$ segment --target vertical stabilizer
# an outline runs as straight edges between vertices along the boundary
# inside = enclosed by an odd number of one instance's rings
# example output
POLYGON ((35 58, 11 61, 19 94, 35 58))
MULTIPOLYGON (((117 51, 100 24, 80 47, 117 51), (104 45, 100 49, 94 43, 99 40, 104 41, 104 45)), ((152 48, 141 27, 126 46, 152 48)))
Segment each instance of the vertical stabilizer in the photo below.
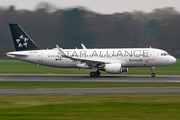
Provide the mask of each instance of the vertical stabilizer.
POLYGON ((9 24, 13 40, 13 41, 16 51, 32 50, 37 50, 39 49, 33 41, 20 26, 21 25, 15 24, 9 24))

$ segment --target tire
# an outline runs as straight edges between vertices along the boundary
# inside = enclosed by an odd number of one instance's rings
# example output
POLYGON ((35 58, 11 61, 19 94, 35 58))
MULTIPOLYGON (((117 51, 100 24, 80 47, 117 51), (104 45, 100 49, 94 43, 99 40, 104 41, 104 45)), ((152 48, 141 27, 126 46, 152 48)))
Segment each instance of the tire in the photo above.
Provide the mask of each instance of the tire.
POLYGON ((90 72, 90 77, 95 77, 95 72, 90 72))
POLYGON ((98 78, 99 77, 101 73, 99 72, 101 71, 96 71, 95 74, 98 78))
POLYGON ((154 77, 155 77, 155 73, 151 73, 151 76, 154 77))

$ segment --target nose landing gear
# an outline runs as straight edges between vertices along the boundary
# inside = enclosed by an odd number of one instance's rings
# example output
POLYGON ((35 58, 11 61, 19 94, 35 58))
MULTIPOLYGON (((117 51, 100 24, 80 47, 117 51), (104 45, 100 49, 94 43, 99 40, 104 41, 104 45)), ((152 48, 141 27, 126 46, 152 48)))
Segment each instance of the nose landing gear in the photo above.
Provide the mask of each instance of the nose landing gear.
POLYGON ((153 65, 151 68, 151 76, 154 77, 155 77, 155 75, 154 71, 155 67, 153 65))

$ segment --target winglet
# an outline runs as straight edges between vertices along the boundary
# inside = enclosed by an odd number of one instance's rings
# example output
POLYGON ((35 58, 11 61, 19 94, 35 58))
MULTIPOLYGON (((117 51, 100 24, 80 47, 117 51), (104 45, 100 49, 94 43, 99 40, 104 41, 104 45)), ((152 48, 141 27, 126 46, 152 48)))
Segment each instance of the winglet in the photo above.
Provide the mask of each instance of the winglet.
POLYGON ((62 57, 70 58, 72 58, 68 56, 63 52, 62 48, 60 48, 57 44, 56 46, 59 52, 62 57))
POLYGON ((85 44, 81 44, 81 45, 83 49, 88 49, 83 45, 85 44))

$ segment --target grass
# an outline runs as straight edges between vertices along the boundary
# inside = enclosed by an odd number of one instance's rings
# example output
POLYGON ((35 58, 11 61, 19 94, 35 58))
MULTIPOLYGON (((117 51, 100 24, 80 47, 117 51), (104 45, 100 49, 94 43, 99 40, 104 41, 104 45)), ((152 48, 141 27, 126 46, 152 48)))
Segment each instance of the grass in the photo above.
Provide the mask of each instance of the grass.
POLYGON ((20 82, 0 81, 0 89, 31 89, 48 88, 52 88, 50 89, 57 88, 106 88, 123 87, 180 87, 180 83, 174 82, 119 82, 121 83, 113 82, 28 82, 30 81, 20 82))
MULTIPOLYGON (((86 69, 77 70, 79 69, 77 68, 56 68, 44 66, 34 64, 21 61, 15 60, 0 60, 0 73, 13 74, 90 74, 88 73, 92 70, 86 69)), ((177 59, 177 61, 175 64, 168 66, 160 67, 156 67, 155 72, 160 75, 180 75, 180 59, 177 59)), ((144 67, 146 68, 129 68, 129 71, 126 73, 121 73, 124 74, 134 74, 141 75, 139 74, 145 75, 149 75, 150 73, 150 68, 148 67, 144 67)), ((105 74, 105 72, 101 72, 104 74, 105 74)))
POLYGON ((3 120, 33 120, 31 119, 38 120, 80 120, 78 119, 87 120, 180 120, 180 94, 131 94, 129 95, 0 95, 0 119, 3 120))
MULTIPOLYGON (((180 93, 177 94, 117 94, 111 95, 107 94, 103 95, 41 95, 0 95, 0 120, 62 120, 80 120, 78 119, 87 120, 180 120, 180 93)), ((146 83, 142 82, 136 83, 123 82, 119 83, 115 82, 27 82, 20 82, 0 81, 0 89, 25 89, 48 88, 85 88, 106 87, 180 87, 180 83, 152 83, 146 83)), ((54 68, 42 66, 38 66, 33 64, 15 60, 0 60, 0 73, 27 74, 45 74, 49 73, 58 74, 68 74, 66 73, 75 74, 89 74, 89 70, 66 69, 54 68)), ((157 74, 164 74, 179 75, 180 67, 180 60, 178 60, 176 64, 169 66, 163 67, 159 67, 155 70, 157 74)), ((130 68, 129 72, 124 74, 149 74, 150 72, 149 68, 130 68)))

